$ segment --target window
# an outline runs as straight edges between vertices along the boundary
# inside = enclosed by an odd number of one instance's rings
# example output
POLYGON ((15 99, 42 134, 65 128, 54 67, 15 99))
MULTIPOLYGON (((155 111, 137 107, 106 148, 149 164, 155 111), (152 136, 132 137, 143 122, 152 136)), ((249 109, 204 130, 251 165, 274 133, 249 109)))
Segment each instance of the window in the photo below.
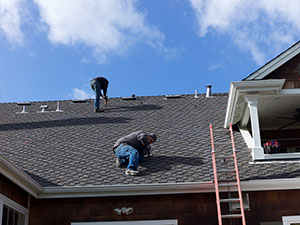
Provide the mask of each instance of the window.
POLYGON ((147 220, 145 221, 133 221, 115 222, 76 222, 70 224, 72 225, 178 225, 178 224, 177 220, 147 220))
POLYGON ((27 223, 28 214, 28 210, 22 206, 12 200, 1 194, 0 195, 0 217, 1 225, 26 225, 27 223))
POLYGON ((282 217, 283 221, 283 225, 300 225, 300 216, 284 216, 282 217))

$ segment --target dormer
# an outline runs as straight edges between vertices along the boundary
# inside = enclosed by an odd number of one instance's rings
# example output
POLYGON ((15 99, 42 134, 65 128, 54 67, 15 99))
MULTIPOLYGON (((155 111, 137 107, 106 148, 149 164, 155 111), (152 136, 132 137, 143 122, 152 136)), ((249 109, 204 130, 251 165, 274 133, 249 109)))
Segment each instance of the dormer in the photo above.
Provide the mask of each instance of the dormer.
POLYGON ((232 82, 229 95, 224 126, 227 128, 230 123, 238 125, 245 140, 252 153, 253 160, 286 159, 300 158, 300 41, 292 46, 243 80, 238 82, 232 82), (271 142, 278 142, 278 147, 271 150, 265 147, 271 142))

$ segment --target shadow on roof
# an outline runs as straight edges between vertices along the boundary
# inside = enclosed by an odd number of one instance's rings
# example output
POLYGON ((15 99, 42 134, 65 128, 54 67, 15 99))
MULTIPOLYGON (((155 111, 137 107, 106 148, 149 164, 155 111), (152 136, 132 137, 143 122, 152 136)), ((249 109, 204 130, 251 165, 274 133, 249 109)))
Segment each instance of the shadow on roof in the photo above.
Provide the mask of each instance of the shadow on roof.
POLYGON ((26 173, 34 180, 42 186, 45 187, 45 186, 49 187, 60 186, 46 179, 32 173, 25 170, 23 171, 26 173))
POLYGON ((173 156, 151 156, 150 159, 145 158, 145 161, 141 163, 141 167, 142 166, 149 169, 147 169, 143 171, 143 175, 147 175, 153 173, 155 173, 161 171, 166 171, 171 170, 174 165, 189 165, 193 167, 194 166, 199 166, 204 164, 203 160, 199 157, 193 157, 173 156))
POLYGON ((129 106, 125 106, 110 108, 104 110, 108 112, 121 111, 142 111, 155 110, 159 110, 163 108, 164 107, 156 105, 150 104, 142 104, 142 103, 139 105, 129 106))
POLYGON ((27 129, 49 128, 53 127, 74 126, 86 125, 99 124, 120 123, 126 123, 130 120, 132 120, 130 118, 120 117, 90 117, 80 118, 76 117, 78 118, 71 118, 58 120, 40 121, 32 122, 16 123, 6 124, 0 125, 0 131, 18 130, 27 129))
POLYGON ((277 168, 274 167, 274 172, 272 175, 269 168, 268 170, 269 175, 264 175, 252 176, 245 179, 240 179, 243 180, 253 180, 268 179, 272 179, 289 178, 295 178, 300 177, 300 169, 298 169, 288 172, 279 173, 277 169, 277 168))

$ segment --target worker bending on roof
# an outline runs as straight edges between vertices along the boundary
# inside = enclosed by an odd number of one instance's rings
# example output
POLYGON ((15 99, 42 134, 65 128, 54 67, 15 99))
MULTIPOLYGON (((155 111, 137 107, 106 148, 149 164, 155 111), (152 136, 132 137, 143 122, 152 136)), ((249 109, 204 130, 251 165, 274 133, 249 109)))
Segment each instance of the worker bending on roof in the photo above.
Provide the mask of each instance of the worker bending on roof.
POLYGON ((106 78, 102 77, 96 77, 90 81, 91 87, 94 90, 95 94, 94 108, 94 112, 102 112, 105 110, 101 109, 100 108, 100 96, 103 97, 106 106, 108 99, 107 94, 107 90, 109 82, 106 78), (103 94, 102 96, 101 90, 103 90, 103 94))
POLYGON ((144 154, 150 154, 151 149, 149 145, 155 142, 157 138, 154 133, 146 134, 143 130, 139 130, 121 138, 117 140, 117 141, 113 147, 113 149, 117 157, 116 160, 116 167, 119 167, 127 165, 127 169, 125 170, 125 174, 134 176, 139 174, 138 167, 139 163, 144 159, 144 154))

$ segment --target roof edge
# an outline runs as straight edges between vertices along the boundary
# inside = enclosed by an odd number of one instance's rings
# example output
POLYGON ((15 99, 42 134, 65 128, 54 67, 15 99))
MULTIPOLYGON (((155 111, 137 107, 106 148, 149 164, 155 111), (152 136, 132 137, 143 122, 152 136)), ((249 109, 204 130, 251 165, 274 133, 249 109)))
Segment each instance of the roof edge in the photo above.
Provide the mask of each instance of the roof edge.
POLYGON ((1 174, 2 174, 14 183, 33 196, 36 197, 42 192, 43 188, 27 174, 23 171, 17 167, 11 162, 2 155, 0 153, 0 170, 1 174))
POLYGON ((298 41, 286 50, 258 69, 247 77, 242 80, 258 80, 262 79, 288 61, 300 53, 300 41, 298 41))
POLYGON ((55 187, 44 187, 43 192, 39 196, 39 198, 63 198, 86 197, 92 197, 115 196, 126 196, 149 195, 174 194, 191 193, 201 193, 214 192, 214 184, 212 181, 210 182, 180 183, 165 184, 144 184, 122 185, 114 185, 92 186, 79 186, 71 187, 67 186, 55 187))
MULTIPOLYGON (((81 186, 69 187, 65 186, 59 187, 45 187, 43 191, 38 198, 46 199, 49 198, 67 198, 90 197, 126 196, 152 195, 173 194, 180 194, 203 193, 210 193, 215 192, 215 189, 213 181, 209 182, 182 183, 164 184, 149 184, 131 185, 93 186, 87 187, 81 186)), ((260 191, 283 190, 290 190, 299 189, 300 182, 300 178, 287 178, 285 179, 271 179, 259 180, 241 181, 242 191, 260 191)), ((221 192, 227 192, 228 188, 223 187, 218 190, 221 192)))

